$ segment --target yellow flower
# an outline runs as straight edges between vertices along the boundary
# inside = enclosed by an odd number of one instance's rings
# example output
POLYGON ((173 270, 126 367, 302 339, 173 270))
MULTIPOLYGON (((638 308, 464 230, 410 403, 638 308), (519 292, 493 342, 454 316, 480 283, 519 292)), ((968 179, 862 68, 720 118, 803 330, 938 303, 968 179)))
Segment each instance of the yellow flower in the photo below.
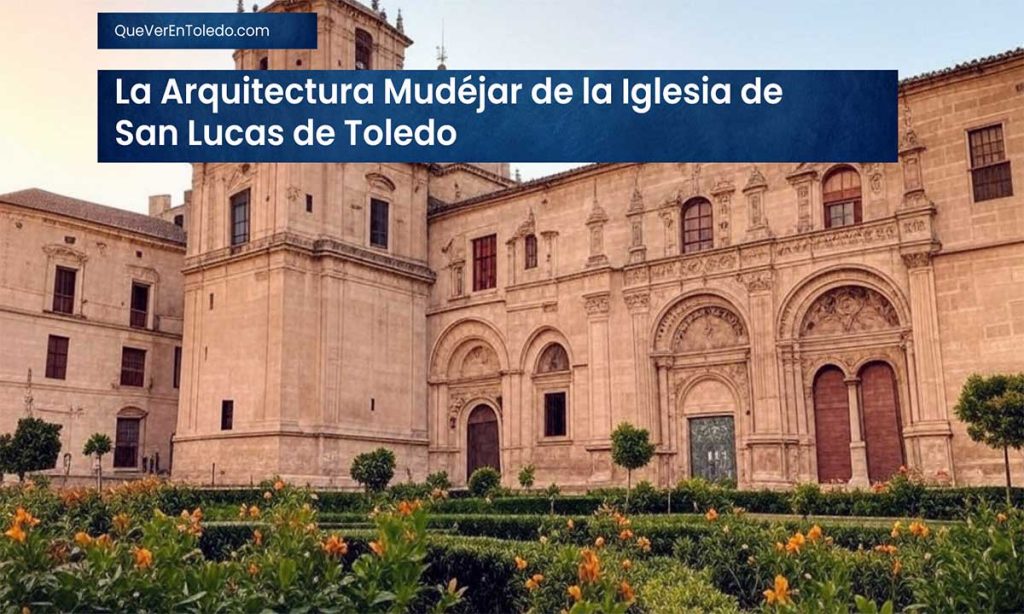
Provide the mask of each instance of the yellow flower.
POLYGON ((455 594, 457 590, 457 578, 453 577, 449 581, 447 585, 447 592, 450 594, 455 594))
POLYGON ((262 533, 259 529, 255 529, 253 533, 253 538, 255 545, 259 546, 262 545, 263 537, 262 533))
POLYGON ((539 542, 542 544, 547 544, 548 540, 547 536, 543 535, 541 537, 540 535, 539 542))
POLYGON ((255 563, 251 563, 248 568, 248 573, 253 576, 257 575, 260 571, 260 569, 255 563))
POLYGON ((150 568, 153 564, 153 556, 150 550, 143 548, 133 547, 133 554, 136 567, 143 569, 150 568))
POLYGON ((123 513, 120 513, 113 517, 112 522, 115 529, 120 533, 126 532, 130 524, 130 520, 127 514, 123 513))
POLYGON ((247 506, 243 503, 242 505, 241 503, 239 510, 238 517, 244 519, 248 514, 248 510, 247 506))
POLYGON ((719 515, 715 508, 711 508, 705 515, 706 520, 712 522, 718 519, 719 515))
POLYGON ((274 490, 276 491, 280 491, 284 489, 285 485, 284 481, 283 481, 279 479, 273 485, 274 490))
POLYGON ((1005 523, 1008 517, 1005 513, 999 513, 996 515, 996 519, 998 523, 1005 523))
POLYGON ((875 546, 875 551, 876 551, 891 555, 895 554, 897 552, 897 548, 895 545, 887 544, 883 544, 875 546))
POLYGON ((517 555, 515 558, 515 563, 517 570, 524 570, 528 565, 527 561, 517 555))
POLYGON ((347 554, 348 548, 347 544, 338 535, 332 534, 322 543, 322 548, 328 555, 341 557, 347 554))
POLYGON ((376 541, 371 541, 369 545, 370 549, 378 556, 383 557, 386 549, 384 545, 380 542, 376 541))
POLYGON ((626 602, 632 602, 635 598, 635 594, 633 589, 629 583, 625 580, 620 583, 619 589, 620 594, 626 602))
POLYGON ((632 565, 632 562, 628 559, 624 559, 621 564, 623 570, 627 570, 631 569, 632 565))
POLYGON ((92 543, 92 539, 87 533, 79 531, 75 534, 74 539, 75 543, 80 547, 84 547, 92 543))
POLYGON ((109 534, 104 534, 95 539, 95 544, 102 548, 107 548, 113 545, 113 541, 109 534))
POLYGON ((600 575, 600 562, 596 552, 588 548, 583 548, 580 553, 582 559, 578 567, 578 576, 581 583, 595 582, 600 575))
POLYGON ((924 524, 924 522, 916 520, 910 524, 909 529, 912 534, 917 537, 924 538, 928 537, 930 533, 930 529, 924 524))
POLYGON ((893 564, 892 571, 893 575, 899 575, 902 570, 902 565, 899 559, 895 559, 893 564))
POLYGON ((271 499, 273 495, 270 491, 264 491, 263 496, 264 500, 269 500, 271 499))
POLYGON ((539 588, 540 583, 544 580, 544 576, 540 574, 535 574, 529 579, 525 583, 526 588, 531 591, 539 588))
POLYGON ((822 538, 823 533, 819 525, 816 524, 808 531, 807 538, 813 541, 817 541, 822 538))
POLYGON ((790 603, 789 590, 789 584, 787 579, 781 575, 776 575, 774 582, 774 587, 763 592, 767 604, 772 605, 785 605, 790 603))
POLYGON ((573 600, 579 602, 582 598, 582 592, 581 588, 577 585, 573 585, 568 587, 567 592, 573 599, 573 600))
POLYGON ((573 530, 575 525, 573 519, 569 518, 571 519, 568 519, 566 525, 569 530, 573 530))
POLYGON ((789 539, 786 545, 786 551, 789 553, 798 553, 805 544, 805 537, 802 533, 798 531, 789 539))
POLYGON ((645 537, 639 537, 637 540, 637 544, 640 549, 644 552, 651 552, 651 543, 649 539, 645 537))
POLYGON ((897 538, 900 536, 902 529, 902 524, 900 521, 896 521, 894 524, 890 534, 892 538, 897 538))
POLYGON ((626 541, 631 540, 634 535, 632 531, 633 530, 625 529, 619 533, 619 540, 626 541))
POLYGON ((23 525, 28 525, 29 527, 33 527, 39 524, 40 520, 33 516, 22 507, 18 507, 15 514, 14 521, 16 524, 23 525))
POLYGON ((421 504, 419 500, 416 500, 411 502, 405 501, 401 501, 398 506, 399 513, 403 516, 408 516, 410 515, 421 507, 421 504))
POLYGON ((596 538, 595 542, 595 546, 598 548, 604 547, 605 543, 605 539, 600 536, 596 538))
POLYGON ((261 514, 261 511, 259 507, 253 504, 248 510, 249 517, 256 519, 260 518, 261 514))
POLYGON ((3 534, 16 542, 23 543, 26 539, 26 533, 22 528, 21 524, 16 522, 3 534))
POLYGON ((776 542, 774 546, 776 551, 781 552, 785 550, 785 546, 784 544, 780 542, 776 542))

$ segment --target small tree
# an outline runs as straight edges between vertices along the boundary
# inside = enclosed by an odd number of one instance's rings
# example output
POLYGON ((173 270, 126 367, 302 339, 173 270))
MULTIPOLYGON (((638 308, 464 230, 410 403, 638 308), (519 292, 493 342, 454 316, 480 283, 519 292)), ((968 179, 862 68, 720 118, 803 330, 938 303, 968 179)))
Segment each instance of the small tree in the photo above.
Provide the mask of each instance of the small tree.
POLYGON ((468 482, 468 489, 473 496, 480 497, 484 497, 490 495, 500 484, 501 477, 499 471, 489 466, 485 466, 474 470, 468 482))
POLYGON ((968 433, 972 440, 983 443, 994 448, 1003 448, 1007 503, 1011 505, 1011 476, 1009 458, 1009 448, 1020 450, 1024 445, 1024 372, 1013 375, 994 375, 986 378, 974 373, 966 381, 954 411, 959 419, 968 424, 968 433))
POLYGON ((60 435, 61 425, 52 424, 37 418, 21 418, 13 436, 7 435, 0 445, 0 462, 4 471, 18 475, 19 481, 23 481, 26 473, 55 468, 61 448, 60 435))
POLYGON ((535 467, 532 463, 524 466, 519 472, 518 479, 520 486, 525 489, 530 489, 534 485, 535 479, 535 467))
POLYGON ((97 489, 102 489, 102 457, 112 451, 112 443, 110 437, 102 433, 94 433, 87 441, 83 449, 83 455, 87 457, 95 456, 97 463, 97 489))
POLYGON ((391 450, 382 447, 369 452, 358 455, 354 458, 350 472, 352 478, 364 486, 367 493, 378 493, 384 490, 394 475, 395 457, 391 450))
POLYGON ((646 466, 650 461, 655 451, 655 447, 649 440, 649 432, 645 429, 639 429, 628 423, 621 423, 612 434, 612 461, 627 470, 627 484, 626 507, 628 511, 631 486, 631 474, 633 470, 646 466))

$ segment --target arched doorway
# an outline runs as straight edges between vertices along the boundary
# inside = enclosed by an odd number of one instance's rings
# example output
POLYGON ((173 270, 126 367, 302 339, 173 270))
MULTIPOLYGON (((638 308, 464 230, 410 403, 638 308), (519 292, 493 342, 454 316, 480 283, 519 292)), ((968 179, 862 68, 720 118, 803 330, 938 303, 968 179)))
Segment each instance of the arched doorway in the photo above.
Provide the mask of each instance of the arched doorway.
POLYGON ((814 416, 818 481, 824 483, 849 481, 852 476, 850 416, 848 391, 843 371, 837 367, 830 365, 821 369, 816 375, 813 388, 814 402, 814 416))
POLYGON ((500 453, 498 433, 498 418, 493 409, 486 405, 477 405, 470 413, 467 425, 467 480, 477 468, 488 466, 500 471, 500 453))
POLYGON ((860 372, 861 401, 869 480, 873 483, 886 481, 902 467, 905 462, 896 378, 892 368, 886 362, 871 362, 863 367, 860 372))
POLYGON ((734 416, 736 407, 735 397, 727 385, 718 379, 703 379, 688 389, 680 404, 687 419, 686 439, 690 453, 690 476, 717 482, 725 480, 733 481, 737 479, 735 428, 734 416))

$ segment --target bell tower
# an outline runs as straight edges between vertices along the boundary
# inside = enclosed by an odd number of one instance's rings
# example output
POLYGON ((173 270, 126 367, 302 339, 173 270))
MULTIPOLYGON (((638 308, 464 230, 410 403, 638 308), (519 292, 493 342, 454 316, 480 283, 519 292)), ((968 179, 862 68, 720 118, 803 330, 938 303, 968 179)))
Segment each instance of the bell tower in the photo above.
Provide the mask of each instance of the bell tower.
MULTIPOLYGON (((398 476, 408 469, 417 480, 425 477, 427 465, 426 305, 434 275, 427 265, 427 166, 410 164, 266 164, 204 163, 193 165, 193 198, 188 218, 188 247, 185 269, 185 315, 182 377, 172 470, 175 477, 199 483, 246 484, 275 475, 318 486, 350 486, 349 468, 355 455, 384 445, 396 452, 398 476)), ((401 69, 409 38, 381 12, 351 0, 276 0, 262 9, 267 12, 315 12, 318 16, 318 47, 313 50, 238 50, 233 57, 240 70, 401 69)))

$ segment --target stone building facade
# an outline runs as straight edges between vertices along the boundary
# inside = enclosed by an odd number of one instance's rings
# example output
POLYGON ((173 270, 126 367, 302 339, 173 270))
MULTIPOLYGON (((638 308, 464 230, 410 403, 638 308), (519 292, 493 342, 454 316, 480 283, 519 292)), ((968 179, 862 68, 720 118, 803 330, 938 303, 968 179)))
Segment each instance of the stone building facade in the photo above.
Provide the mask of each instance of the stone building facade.
POLYGON ((80 453, 86 440, 95 432, 110 436, 115 450, 103 459, 105 475, 127 477, 147 471, 167 472, 171 464, 171 439, 176 423, 182 323, 181 299, 185 236, 181 228, 163 220, 33 189, 0 195, 0 433, 13 432, 19 418, 32 416, 61 425, 62 458, 52 474, 79 479, 91 476, 94 464, 80 453))

